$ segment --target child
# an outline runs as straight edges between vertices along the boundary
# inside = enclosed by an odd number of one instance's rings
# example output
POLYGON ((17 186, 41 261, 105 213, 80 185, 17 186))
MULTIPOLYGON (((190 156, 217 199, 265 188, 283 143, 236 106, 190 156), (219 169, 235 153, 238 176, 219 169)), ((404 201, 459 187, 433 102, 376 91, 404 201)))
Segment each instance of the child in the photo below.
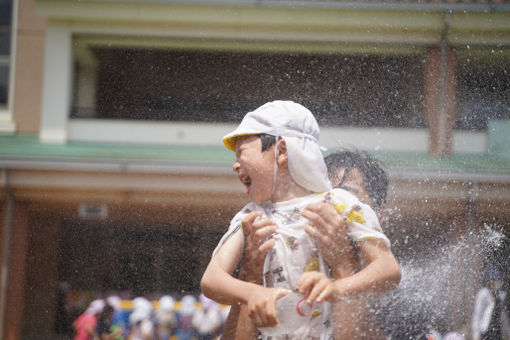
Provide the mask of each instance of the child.
POLYGON ((173 297, 169 295, 165 295, 160 298, 159 303, 159 307, 156 313, 156 327, 159 340, 170 340, 172 336, 173 331, 176 327, 177 323, 176 316, 174 309, 174 305, 175 303, 173 297))
POLYGON ((97 320, 98 316, 102 313, 105 306, 104 300, 100 299, 95 299, 97 300, 92 301, 86 311, 83 313, 73 322, 72 327, 76 334, 75 335, 74 340, 86 340, 93 339, 97 338, 96 330, 97 324, 97 320))
MULTIPOLYGON (((225 146, 236 152, 236 161, 233 166, 252 201, 235 216, 228 231, 215 251, 202 279, 202 290, 209 297, 225 304, 246 304, 256 327, 274 326, 277 322, 275 307, 276 300, 291 291, 299 290, 306 296, 309 303, 318 302, 314 307, 313 319, 287 335, 293 338, 307 338, 328 339, 332 337, 333 329, 332 309, 329 303, 351 293, 370 289, 380 283, 373 280, 374 268, 369 263, 367 274, 357 275, 359 279, 337 282, 329 278, 329 269, 325 264, 311 237, 305 232, 305 228, 310 222, 299 214, 309 203, 331 201, 348 222, 349 236, 355 241, 373 239, 379 240, 387 247, 390 243, 381 230, 375 214, 370 207, 362 203, 353 195, 342 189, 331 190, 322 154, 318 144, 319 128, 311 112, 302 106, 291 101, 275 101, 266 104, 247 114, 237 129, 223 138, 225 146), (263 286, 238 280, 231 276, 243 254, 243 233, 240 227, 242 219, 254 210, 263 218, 269 218, 279 227, 273 236, 274 246, 267 256, 264 265, 263 286)), ((396 282, 400 279, 399 265, 392 267, 384 279, 396 282)), ((372 254, 368 258, 374 260, 372 254)))

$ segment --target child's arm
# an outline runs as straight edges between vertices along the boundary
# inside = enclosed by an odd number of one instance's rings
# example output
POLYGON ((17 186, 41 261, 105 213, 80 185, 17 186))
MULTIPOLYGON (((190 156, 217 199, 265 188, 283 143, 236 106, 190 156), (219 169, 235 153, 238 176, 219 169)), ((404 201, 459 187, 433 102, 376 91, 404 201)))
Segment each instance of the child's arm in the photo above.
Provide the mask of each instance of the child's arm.
POLYGON ((306 296, 308 303, 328 301, 333 302, 340 301, 342 297, 353 295, 366 294, 375 294, 395 288, 400 281, 401 277, 400 267, 389 247, 384 240, 370 239, 371 240, 362 241, 359 245, 360 250, 365 256, 369 264, 364 268, 355 274, 351 276, 339 279, 333 281, 323 274, 318 272, 308 272, 303 274, 298 283, 298 289, 300 293, 306 296))
POLYGON ((220 247, 212 257, 202 277, 201 286, 203 293, 208 297, 220 303, 231 305, 241 303, 246 304, 247 300, 245 292, 253 288, 249 283, 238 280, 231 276, 235 269, 240 259, 242 248, 242 232, 240 228, 220 247))
POLYGON ((248 314, 253 320, 256 327, 264 327, 276 325, 277 321, 275 305, 276 300, 281 296, 287 293, 285 289, 277 288, 266 288, 256 284, 239 280, 231 276, 236 266, 239 261, 242 247, 242 230, 238 230, 223 244, 213 256, 202 278, 201 283, 202 292, 208 297, 220 303, 229 305, 246 304, 248 309, 248 314))
POLYGON ((344 283, 344 286, 353 286, 349 290, 355 293, 359 291, 366 291, 367 293, 378 294, 396 288, 400 282, 401 278, 401 271, 400 266, 391 250, 390 246, 383 240, 379 239, 370 239, 358 243, 360 251, 368 261, 368 265, 358 273, 358 277, 352 279, 352 283, 344 283), (355 288, 355 282, 358 282, 358 288, 355 288))

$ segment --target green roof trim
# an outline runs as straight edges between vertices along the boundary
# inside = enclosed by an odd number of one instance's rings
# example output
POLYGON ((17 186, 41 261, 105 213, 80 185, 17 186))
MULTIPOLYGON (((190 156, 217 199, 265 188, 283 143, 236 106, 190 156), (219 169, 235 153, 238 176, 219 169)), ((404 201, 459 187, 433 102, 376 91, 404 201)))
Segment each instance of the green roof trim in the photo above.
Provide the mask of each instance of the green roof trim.
POLYGON ((85 161, 90 160, 99 161, 103 160, 114 161, 136 161, 143 162, 147 161, 181 163, 220 163, 231 164, 234 158, 234 154, 222 146, 190 146, 133 144, 125 143, 121 144, 113 143, 88 142, 44 143, 40 141, 37 135, 23 135, 19 134, 12 136, 0 136, 0 160, 5 159, 30 160, 58 160, 62 161, 77 160, 85 161))
POLYGON ((489 134, 489 144, 488 153, 492 155, 496 155, 510 160, 510 120, 490 120, 488 128, 489 134))
MULTIPOLYGON (((87 142, 69 142, 62 144, 41 142, 36 134, 18 134, 9 136, 0 136, 0 166, 3 160, 38 161, 71 161, 112 162, 125 162, 200 165, 217 165, 230 167, 234 159, 234 154, 222 146, 212 146, 127 144, 87 142)), ((468 154, 434 158, 424 153, 386 152, 372 152, 374 156, 381 160, 386 167, 391 170, 414 170, 437 171, 474 172, 510 174, 510 160, 497 154, 468 154)), ((331 148, 328 153, 333 152, 331 148)))
POLYGON ((497 173, 506 173, 510 174, 510 160, 498 156, 485 154, 466 154, 450 156, 451 157, 444 156, 433 158, 427 154, 378 152, 373 155, 381 160, 386 167, 390 169, 416 169, 432 171, 457 171, 497 173))

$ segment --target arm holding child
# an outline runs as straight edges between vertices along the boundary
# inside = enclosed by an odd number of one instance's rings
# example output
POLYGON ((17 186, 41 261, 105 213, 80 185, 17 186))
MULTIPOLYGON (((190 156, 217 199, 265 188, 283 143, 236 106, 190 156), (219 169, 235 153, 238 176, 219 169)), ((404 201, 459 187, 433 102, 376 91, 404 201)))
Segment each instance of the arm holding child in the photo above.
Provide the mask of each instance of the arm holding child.
POLYGON ((324 301, 337 302, 344 297, 362 294, 375 295, 388 290, 394 289, 400 281, 401 274, 399 265, 387 244, 381 240, 369 240, 360 242, 359 247, 369 263, 367 266, 355 274, 347 277, 337 279, 333 281, 324 274, 317 272, 307 272, 303 274, 298 284, 298 288, 299 292, 307 297, 307 302, 311 304, 315 302, 319 303, 324 301))
MULTIPOLYGON (((395 288, 400 281, 401 277, 400 267, 389 246, 389 242, 380 227, 376 215, 369 206, 359 202, 354 204, 339 204, 338 198, 333 193, 332 202, 338 212, 345 216, 349 224, 347 229, 350 238, 356 241, 360 254, 364 256, 368 265, 354 274, 346 277, 337 273, 343 270, 338 264, 332 263, 333 272, 335 280, 329 279, 326 275, 316 272, 307 272, 303 274, 298 284, 298 291, 305 295, 309 303, 326 301, 337 302, 343 297, 363 294, 367 296, 376 295, 382 292, 395 288)), ((349 203, 350 198, 345 191, 338 191, 337 196, 349 203)), ((313 218, 309 216, 308 210, 301 213, 313 222, 313 218)), ((326 251, 322 256, 328 256, 326 251)), ((313 233, 310 229, 306 231, 313 233)))

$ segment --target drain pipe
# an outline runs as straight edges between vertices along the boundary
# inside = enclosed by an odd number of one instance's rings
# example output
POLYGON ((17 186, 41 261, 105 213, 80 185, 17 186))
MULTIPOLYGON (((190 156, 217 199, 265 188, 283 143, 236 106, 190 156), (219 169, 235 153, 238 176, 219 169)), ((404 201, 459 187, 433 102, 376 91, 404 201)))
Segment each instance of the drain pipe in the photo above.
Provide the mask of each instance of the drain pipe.
POLYGON ((2 177, 3 179, 2 188, 6 195, 5 225, 5 229, 2 262, 1 274, 0 309, 0 339, 4 338, 6 302, 7 295, 8 281, 10 258, 10 249, 12 233, 12 218, 14 206, 14 198, 8 183, 8 171, 5 167, 2 171, 2 177))

